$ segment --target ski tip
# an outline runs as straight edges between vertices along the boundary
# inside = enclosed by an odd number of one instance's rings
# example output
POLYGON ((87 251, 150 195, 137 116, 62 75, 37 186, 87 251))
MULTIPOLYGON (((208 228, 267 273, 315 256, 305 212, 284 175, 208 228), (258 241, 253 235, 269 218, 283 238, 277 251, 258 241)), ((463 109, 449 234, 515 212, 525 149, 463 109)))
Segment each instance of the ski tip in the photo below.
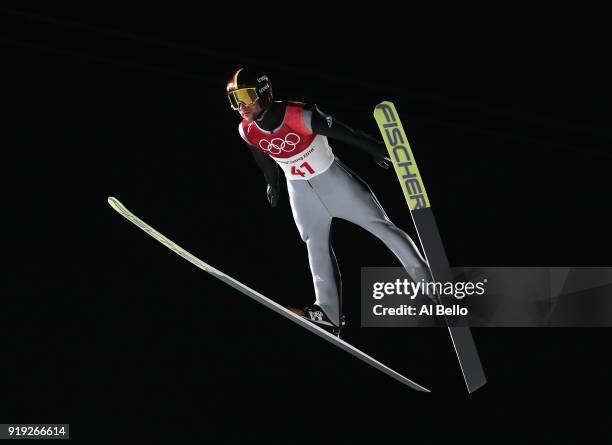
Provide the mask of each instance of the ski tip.
POLYGON ((110 206, 117 211, 122 207, 120 201, 113 197, 108 197, 107 200, 110 206))
POLYGON ((375 106, 375 110, 379 109, 381 107, 385 107, 394 106, 393 102, 387 100, 383 100, 385 101, 382 101, 375 106))

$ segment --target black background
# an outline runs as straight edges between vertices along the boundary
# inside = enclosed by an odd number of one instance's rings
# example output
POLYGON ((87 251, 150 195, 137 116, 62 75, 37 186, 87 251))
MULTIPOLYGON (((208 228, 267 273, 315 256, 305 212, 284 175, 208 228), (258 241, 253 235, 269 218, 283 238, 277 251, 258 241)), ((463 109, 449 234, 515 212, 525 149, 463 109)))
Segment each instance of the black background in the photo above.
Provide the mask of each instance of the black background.
MULTIPOLYGON (((23 7, 0 10, 4 109, 3 211, 5 255, 2 324, 3 378, 1 419, 5 422, 70 422, 73 438, 112 437, 116 431, 153 438, 178 434, 181 442, 210 439, 323 440, 339 434, 347 440, 373 434, 384 444, 392 434, 407 441, 423 434, 426 439, 487 437, 560 438, 607 435, 610 391, 609 333, 607 329, 473 329, 489 382, 486 387, 468 396, 445 329, 359 329, 359 267, 397 265, 384 246, 357 227, 339 221, 334 229, 335 246, 343 276, 348 319, 347 339, 429 389, 431 394, 416 393, 290 323, 180 259, 113 212, 105 198, 115 196, 144 220, 203 260, 285 305, 305 305, 313 299, 306 252, 292 219, 285 191, 278 209, 267 206, 264 180, 236 132, 238 117, 229 107, 223 89, 231 71, 246 65, 265 70, 272 79, 276 98, 313 102, 337 118, 377 136, 373 107, 384 99, 396 103, 425 180, 451 265, 609 266, 610 73, 606 61, 607 34, 596 20, 597 12, 574 12, 566 18, 493 10, 467 11, 470 22, 448 10, 429 13, 365 8, 362 17, 332 16, 322 7, 316 15, 297 10, 272 16, 269 5, 229 6, 224 13, 201 9, 23 7)), ((380 169, 356 149, 332 141, 335 153, 367 180, 393 221, 415 237, 409 213, 393 174, 380 169)))

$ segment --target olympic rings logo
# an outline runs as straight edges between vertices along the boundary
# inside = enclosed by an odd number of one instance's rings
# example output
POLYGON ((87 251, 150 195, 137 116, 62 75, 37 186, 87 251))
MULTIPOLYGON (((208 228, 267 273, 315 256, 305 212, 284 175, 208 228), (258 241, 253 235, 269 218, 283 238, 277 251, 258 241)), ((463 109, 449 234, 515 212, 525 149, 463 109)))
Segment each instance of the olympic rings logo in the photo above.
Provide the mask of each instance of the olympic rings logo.
POLYGON ((301 140, 298 134, 293 133, 289 133, 285 135, 284 139, 280 138, 274 138, 269 141, 264 139, 260 140, 259 145, 261 149, 268 152, 273 155, 277 155, 284 152, 288 153, 293 151, 301 140))

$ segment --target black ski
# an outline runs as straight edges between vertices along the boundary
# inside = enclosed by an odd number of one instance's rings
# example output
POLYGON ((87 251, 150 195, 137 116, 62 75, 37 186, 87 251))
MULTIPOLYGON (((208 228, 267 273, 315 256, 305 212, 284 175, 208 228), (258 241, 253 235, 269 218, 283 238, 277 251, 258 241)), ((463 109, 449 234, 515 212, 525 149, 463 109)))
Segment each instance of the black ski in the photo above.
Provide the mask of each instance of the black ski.
MULTIPOLYGON (((453 277, 429 200, 426 193, 425 188, 398 114, 393 103, 386 101, 376 106, 374 114, 399 180, 416 228, 423 252, 430 268, 431 274, 435 282, 451 282, 453 277)), ((449 332, 469 392, 471 393, 486 384, 486 377, 469 327, 465 326, 453 327, 449 326, 449 332)))

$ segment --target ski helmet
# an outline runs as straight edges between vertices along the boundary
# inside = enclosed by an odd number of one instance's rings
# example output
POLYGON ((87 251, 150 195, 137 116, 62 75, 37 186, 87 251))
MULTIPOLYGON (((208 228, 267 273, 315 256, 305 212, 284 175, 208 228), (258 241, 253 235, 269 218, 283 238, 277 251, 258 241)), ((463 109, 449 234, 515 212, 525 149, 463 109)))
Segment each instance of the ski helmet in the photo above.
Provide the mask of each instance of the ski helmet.
POLYGON ((267 75, 254 72, 247 68, 240 68, 232 75, 227 85, 226 90, 232 109, 238 110, 241 102, 245 106, 250 106, 258 100, 263 109, 267 108, 273 97, 271 83, 267 75))

